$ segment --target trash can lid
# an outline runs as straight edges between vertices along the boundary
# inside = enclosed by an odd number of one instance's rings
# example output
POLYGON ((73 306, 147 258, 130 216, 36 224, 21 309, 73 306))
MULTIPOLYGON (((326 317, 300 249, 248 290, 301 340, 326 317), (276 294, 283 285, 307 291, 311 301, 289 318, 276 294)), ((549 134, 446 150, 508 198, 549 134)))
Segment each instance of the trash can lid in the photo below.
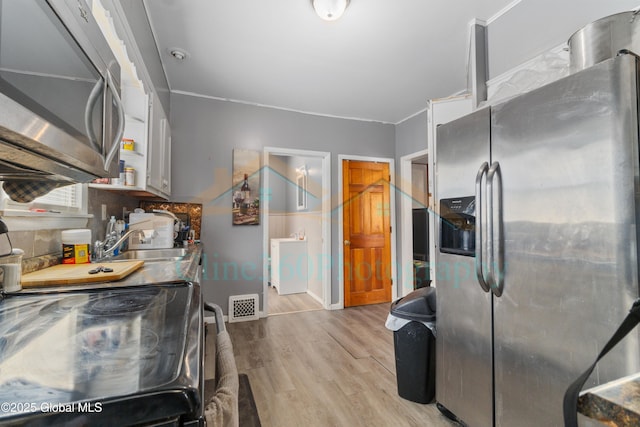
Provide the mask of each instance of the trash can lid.
POLYGON ((397 300, 391 304, 390 314, 403 319, 419 321, 436 321, 436 289, 431 287, 426 287, 417 289, 404 297, 397 300))

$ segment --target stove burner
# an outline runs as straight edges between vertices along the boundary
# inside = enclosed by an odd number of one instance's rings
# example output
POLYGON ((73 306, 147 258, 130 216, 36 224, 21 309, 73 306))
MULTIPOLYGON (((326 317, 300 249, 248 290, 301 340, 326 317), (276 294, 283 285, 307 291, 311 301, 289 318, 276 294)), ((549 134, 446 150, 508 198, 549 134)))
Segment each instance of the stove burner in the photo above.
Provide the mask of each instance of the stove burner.
POLYGON ((44 316, 46 317, 57 314, 66 314, 78 307, 86 303, 87 299, 86 296, 80 295, 74 295, 59 299, 48 304, 41 308, 39 312, 40 316, 44 316))
MULTIPOLYGON (((127 292, 116 292, 105 295, 99 294, 94 296, 87 304, 84 310, 84 314, 99 316, 111 316, 136 314, 145 310, 154 300, 160 293, 159 289, 151 288, 127 292)), ((167 303, 163 301, 163 305, 167 303)))

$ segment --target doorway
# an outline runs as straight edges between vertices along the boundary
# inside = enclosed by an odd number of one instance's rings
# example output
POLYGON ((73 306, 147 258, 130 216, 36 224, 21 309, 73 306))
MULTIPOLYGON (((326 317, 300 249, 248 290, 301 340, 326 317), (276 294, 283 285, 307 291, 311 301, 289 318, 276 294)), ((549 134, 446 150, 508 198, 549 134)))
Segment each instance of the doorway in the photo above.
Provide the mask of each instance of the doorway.
POLYGON ((339 176, 341 180, 339 198, 339 263, 341 270, 339 274, 340 308, 359 305, 389 302, 397 296, 396 281, 396 265, 392 261, 395 257, 395 199, 393 159, 339 155, 339 176))
POLYGON ((331 269, 324 260, 324 254, 330 254, 330 212, 331 208, 330 177, 330 153, 303 150, 266 147, 264 151, 263 186, 263 250, 265 261, 263 267, 263 316, 330 308, 330 291, 331 269))
MULTIPOLYGON (((435 173, 436 132, 438 125, 445 123, 463 116, 473 111, 473 102, 470 95, 463 95, 446 98, 429 100, 427 110, 427 149, 400 157, 399 192, 403 196, 400 201, 399 221, 401 237, 399 264, 402 276, 402 285, 398 285, 398 296, 405 296, 414 289, 413 239, 413 210, 414 206, 413 197, 414 189, 412 173, 414 168, 414 163, 423 163, 426 159, 427 167, 427 191, 428 203, 424 203, 428 209, 428 251, 431 263, 433 262, 437 247, 437 231, 435 225, 437 220, 434 190, 437 177, 435 173)), ((429 272, 430 285, 437 288, 437 275, 429 272)), ((430 272, 434 270, 434 265, 429 265, 430 272)))
POLYGON ((429 161, 428 150, 424 150, 401 157, 400 162, 402 188, 401 189, 403 196, 400 205, 401 231, 401 249, 400 264, 402 268, 402 284, 399 291, 399 296, 405 296, 416 288, 421 287, 430 283, 429 264, 434 249, 434 220, 431 196, 429 179, 432 173, 429 169, 429 161))

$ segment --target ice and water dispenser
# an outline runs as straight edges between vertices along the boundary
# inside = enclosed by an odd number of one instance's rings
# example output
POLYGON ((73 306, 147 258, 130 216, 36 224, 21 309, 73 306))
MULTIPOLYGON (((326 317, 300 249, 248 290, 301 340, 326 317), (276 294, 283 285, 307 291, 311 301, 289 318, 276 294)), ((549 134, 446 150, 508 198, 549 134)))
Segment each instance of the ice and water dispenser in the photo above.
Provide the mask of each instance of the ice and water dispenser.
POLYGON ((467 256, 474 256, 475 252, 475 197, 469 196, 440 200, 440 252, 448 253, 467 256))

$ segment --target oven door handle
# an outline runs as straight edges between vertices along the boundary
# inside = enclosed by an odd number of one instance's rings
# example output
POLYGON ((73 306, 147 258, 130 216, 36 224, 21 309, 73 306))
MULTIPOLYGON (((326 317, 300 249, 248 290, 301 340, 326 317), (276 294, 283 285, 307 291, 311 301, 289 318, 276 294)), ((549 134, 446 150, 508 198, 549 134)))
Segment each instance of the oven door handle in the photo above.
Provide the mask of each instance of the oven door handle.
POLYGON ((220 306, 216 304, 211 303, 204 301, 204 310, 207 311, 213 312, 215 316, 216 329, 217 335, 226 330, 223 316, 223 312, 220 306))

